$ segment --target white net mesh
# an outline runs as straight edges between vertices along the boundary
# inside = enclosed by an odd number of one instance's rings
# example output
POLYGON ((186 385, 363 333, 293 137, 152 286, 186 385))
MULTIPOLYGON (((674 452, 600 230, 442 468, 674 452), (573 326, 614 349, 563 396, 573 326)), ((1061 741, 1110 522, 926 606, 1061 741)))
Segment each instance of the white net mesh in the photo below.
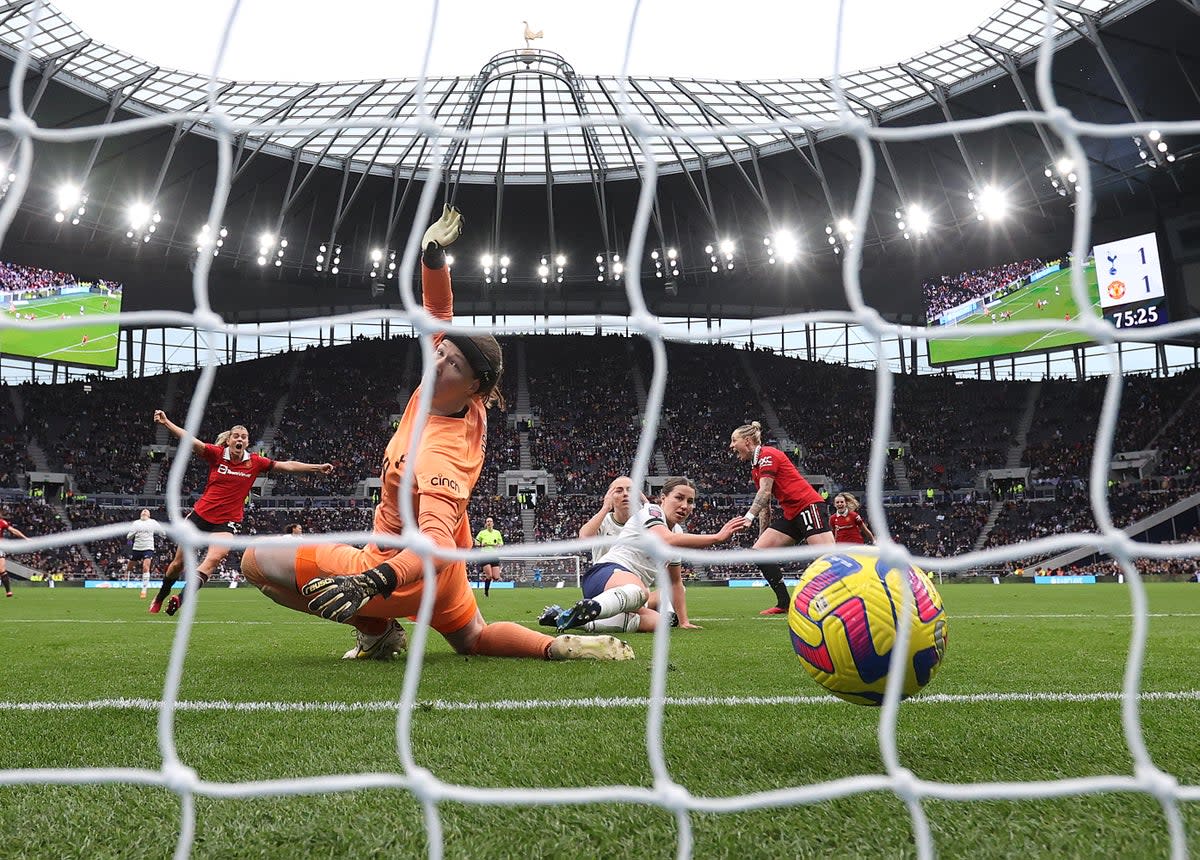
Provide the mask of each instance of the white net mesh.
MULTIPOLYGON (((696 797, 673 779, 663 753, 663 729, 670 637, 664 623, 655 633, 645 738, 653 787, 517 788, 488 789, 447 783, 416 763, 412 747, 413 714, 433 605, 432 544, 415 526, 411 501, 411 471, 406 472, 399 497, 406 527, 402 537, 372 536, 380 545, 410 548, 424 556, 425 592, 408 655, 397 715, 398 773, 338 775, 227 784, 202 780, 178 754, 174 729, 183 667, 198 600, 184 603, 172 649, 158 717, 159 769, 99 768, 2 770, 0 784, 126 784, 164 787, 178 794, 183 812, 175 856, 188 857, 196 837, 195 797, 249 798, 388 787, 409 790, 423 806, 430 857, 441 857, 444 844, 438 805, 444 801, 499 805, 631 803, 659 806, 677 819, 677 857, 692 856, 691 812, 727 812, 804 804, 869 792, 891 792, 908 807, 917 856, 932 857, 936 850, 922 801, 1049 798, 1104 792, 1141 792, 1159 801, 1167 821, 1173 858, 1189 855, 1179 802, 1200 799, 1200 787, 1183 786, 1153 763, 1144 741, 1139 713, 1139 695, 1148 624, 1146 593, 1132 557, 1181 558, 1197 554, 1196 544, 1137 545, 1112 524, 1105 488, 1123 382, 1115 346, 1120 341, 1164 340, 1200 333, 1200 320, 1171 323, 1147 332, 1115 329, 1098 316, 1085 313, 1070 324, 1104 347, 1110 371, 1090 473, 1090 499, 1100 535, 1071 533, 936 561, 911 555, 890 537, 882 493, 892 415, 893 374, 885 360, 879 361, 866 507, 885 561, 959 571, 1087 545, 1109 552, 1124 572, 1132 603, 1133 625, 1121 696, 1123 737, 1134 762, 1132 774, 1027 782, 953 783, 919 779, 900 763, 896 730, 913 595, 907 590, 877 737, 886 772, 733 797, 696 797)), ((877 164, 871 141, 905 141, 993 129, 1012 123, 1041 123, 1060 137, 1080 176, 1076 214, 1091 210, 1092 185, 1080 137, 1119 138, 1149 132, 1149 124, 1103 125, 1081 121, 1057 105, 1051 84, 1052 44, 1043 38, 1037 65, 1037 93, 1044 108, 911 128, 875 128, 851 111, 835 76, 839 116, 829 127, 856 140, 862 169, 854 209, 855 236, 864 236, 877 164)), ((219 169, 207 223, 220 224, 231 186, 235 135, 278 131, 279 125, 237 123, 216 107, 216 75, 239 8, 235 2, 210 80, 208 105, 190 113, 167 114, 95 126, 61 129, 39 127, 25 112, 22 97, 29 62, 23 51, 9 85, 11 113, 0 125, 16 138, 15 178, 0 210, 0 238, 9 229, 29 183, 35 142, 88 140, 199 120, 216 131, 219 169)), ((747 322, 732 334, 778 330, 780 325, 832 320, 858 323, 873 339, 881 357, 885 338, 953 337, 954 330, 893 325, 864 301, 859 279, 862 244, 849 240, 843 259, 843 279, 850 312, 821 312, 747 322)), ((655 363, 633 472, 634 486, 641 486, 649 466, 668 377, 664 339, 687 334, 668 331, 645 305, 637 266, 627 270, 628 326, 648 338, 655 363)), ((642 184, 627 257, 642 260, 659 171, 648 142, 654 137, 686 141, 714 135, 651 125, 631 110, 622 110, 622 125, 643 149, 642 184)), ((364 313, 262 325, 263 334, 285 332, 297 326, 389 317, 409 323, 419 335, 424 354, 419 426, 429 414, 433 372, 431 337, 442 329, 470 334, 475 329, 444 325, 415 304, 409 290, 401 290, 404 311, 364 313)), ((122 314, 123 324, 191 325, 204 332, 232 332, 209 302, 210 256, 201 253, 193 275, 194 312, 151 311, 122 314)), ((181 456, 172 463, 168 484, 169 535, 185 552, 188 582, 196 586, 195 551, 214 542, 244 548, 249 539, 211 538, 183 521, 179 493, 187 461, 181 456)), ((400 271, 415 272, 420 234, 434 216, 441 178, 435 170, 427 175, 400 271)), ((1090 308, 1081 265, 1088 258, 1090 222, 1077 216, 1073 236, 1072 292, 1079 308, 1090 308)), ((186 429, 195 436, 209 398, 219 357, 210 348, 186 417, 186 429)), ((439 126, 426 107, 415 130, 435 141, 431 163, 440 163, 441 148, 449 140, 495 135, 439 126)), ((121 535, 124 524, 33 539, 24 550, 121 535)), ((336 127, 380 128, 401 126, 397 120, 288 123, 293 132, 316 132, 336 127)), ((785 130, 803 136, 803 125, 780 120, 723 129, 730 137, 785 130)), ((816 547, 756 552, 752 561, 799 562, 820 554, 816 547)), ((747 562, 746 551, 674 552, 700 564, 747 562)), ((580 540, 537 545, 546 557, 588 551, 580 540)), ((1010 322, 1010 333, 1063 330, 1062 322, 1010 322)), ((1155 124, 1164 133, 1200 133, 1200 121, 1155 124)), ((23 50, 36 40, 41 3, 34 3, 23 50)), ((579 129, 586 121, 547 123, 546 132, 579 129)), ((1056 4, 1047 2, 1044 36, 1052 33, 1056 4)), ((332 534, 327 541, 362 541, 364 534, 332 534)), ((661 562, 668 558, 666 545, 652 544, 649 549, 661 562)), ((626 56, 638 24, 635 4, 626 56)), ((439 23, 436 3, 428 45, 439 23)), ((527 124, 522 133, 540 132, 543 127, 527 124)), ((625 90, 617 106, 629 107, 625 90)), ((0 328, 14 324, 0 316, 0 328)))

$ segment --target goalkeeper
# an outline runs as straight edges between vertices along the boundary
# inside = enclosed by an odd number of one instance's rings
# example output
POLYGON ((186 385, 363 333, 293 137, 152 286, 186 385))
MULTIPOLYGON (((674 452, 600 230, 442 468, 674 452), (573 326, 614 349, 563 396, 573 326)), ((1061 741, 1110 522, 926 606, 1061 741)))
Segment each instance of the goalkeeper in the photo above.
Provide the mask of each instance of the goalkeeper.
MULTIPOLYGON (((414 391, 383 456, 381 501, 375 512, 373 531, 398 535, 404 530, 398 500, 405 468, 414 468, 412 505, 421 533, 442 548, 470 548, 473 543, 466 512, 470 496, 480 475, 485 451, 487 406, 504 404, 498 388, 504 365, 498 342, 491 335, 438 334, 434 339, 436 371, 430 412, 412 460, 408 458, 421 389, 414 391)), ((357 644, 344 655, 345 659, 389 659, 406 649, 406 636, 395 618, 416 616, 424 589, 422 558, 413 551, 367 545, 363 550, 347 545, 309 544, 297 548, 284 546, 249 547, 243 555, 242 574, 279 604, 355 627, 357 644)), ((511 622, 485 623, 468 582, 465 562, 435 558, 436 588, 431 624, 458 653, 557 660, 580 658, 619 660, 633 658, 632 648, 614 637, 549 636, 511 622)), ((449 205, 422 238, 422 287, 424 308, 438 320, 452 319, 453 297, 444 249, 461 236, 464 219, 449 205)), ((388 391, 390 381, 381 379, 379 389, 388 391)))

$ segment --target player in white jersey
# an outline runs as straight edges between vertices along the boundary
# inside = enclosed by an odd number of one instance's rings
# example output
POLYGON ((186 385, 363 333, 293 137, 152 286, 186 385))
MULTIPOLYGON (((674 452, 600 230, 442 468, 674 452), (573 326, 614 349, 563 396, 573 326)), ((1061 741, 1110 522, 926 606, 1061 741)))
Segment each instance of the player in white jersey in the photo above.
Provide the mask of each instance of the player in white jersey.
MULTIPOLYGON (((580 528, 578 534, 579 538, 596 537, 616 537, 630 518, 632 511, 632 479, 627 476, 620 476, 612 481, 606 493, 600 510, 580 528)), ((603 546, 596 546, 591 550, 592 564, 597 564, 608 549, 603 546)))
MULTIPOLYGON (((539 620, 543 625, 554 626, 560 631, 581 627, 590 632, 606 632, 615 630, 648 632, 655 629, 659 613, 648 605, 657 580, 657 564, 651 555, 631 541, 640 535, 653 534, 671 546, 683 548, 706 548, 726 541, 747 526, 744 518, 734 517, 715 534, 688 534, 681 527, 694 511, 696 492, 694 484, 688 478, 669 478, 664 485, 659 504, 648 503, 630 516, 618 536, 618 542, 603 554, 600 562, 591 566, 583 578, 583 599, 570 609, 554 611, 558 607, 548 607, 539 620)), ((678 617, 678 627, 696 628, 688 619, 680 561, 668 563, 672 594, 671 602, 678 617)))
POLYGON ((142 584, 140 597, 145 598, 149 587, 152 560, 155 553, 155 535, 161 531, 161 525, 156 521, 152 519, 148 509, 142 509, 139 520, 135 521, 127 535, 127 539, 132 540, 132 544, 129 564, 132 567, 140 561, 142 572, 142 584))

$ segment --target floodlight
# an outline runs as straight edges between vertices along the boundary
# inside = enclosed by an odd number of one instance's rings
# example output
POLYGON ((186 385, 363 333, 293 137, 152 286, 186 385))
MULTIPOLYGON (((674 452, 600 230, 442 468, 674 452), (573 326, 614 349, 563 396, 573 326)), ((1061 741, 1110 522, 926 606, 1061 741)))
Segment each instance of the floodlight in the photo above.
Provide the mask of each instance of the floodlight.
POLYGON ((780 231, 770 237, 773 244, 773 251, 785 262, 791 262, 795 260, 799 253, 799 244, 795 235, 788 231, 780 231))
POLYGON ((560 254, 556 256, 555 262, 558 267, 565 267, 566 262, 566 258, 564 254, 560 254))
POLYGON ((908 224, 912 231, 920 235, 926 234, 932 225, 932 220, 930 215, 924 208, 916 204, 912 204, 908 210, 908 224))
POLYGON ((735 247, 733 241, 729 239, 725 239, 720 242, 720 249, 727 257, 733 253, 735 247))
POLYGON ((383 257, 383 252, 379 249, 372 249, 370 252, 370 259, 373 263, 377 263, 381 261, 383 257))
POLYGON ((64 183, 57 188, 55 195, 58 209, 63 212, 74 207, 80 202, 81 194, 81 189, 76 185, 69 183, 64 183))
POLYGON ((837 220, 837 230, 845 239, 849 239, 853 237, 855 230, 853 221, 850 218, 844 217, 837 220))
POLYGON ((982 188, 978 196, 977 206, 980 214, 990 221, 997 221, 1003 219, 1007 212, 1009 204, 1006 192, 994 186, 989 185, 982 188))

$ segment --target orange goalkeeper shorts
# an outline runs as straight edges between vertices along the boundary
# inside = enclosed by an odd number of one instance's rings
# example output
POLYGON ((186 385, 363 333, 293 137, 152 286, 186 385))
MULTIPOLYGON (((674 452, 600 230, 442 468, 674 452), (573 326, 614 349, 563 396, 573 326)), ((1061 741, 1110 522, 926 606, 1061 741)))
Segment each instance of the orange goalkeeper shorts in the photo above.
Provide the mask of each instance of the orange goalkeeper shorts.
MULTIPOLYGON (((301 547, 296 554, 296 577, 298 586, 321 576, 352 575, 362 573, 390 559, 396 554, 371 545, 363 549, 341 544, 309 544, 301 547)), ((444 635, 454 633, 469 623, 479 610, 468 580, 465 562, 455 561, 438 573, 431 628, 444 635)), ((358 613, 362 616, 384 618, 415 618, 419 611, 424 585, 423 578, 403 585, 385 599, 374 598, 358 613)))

